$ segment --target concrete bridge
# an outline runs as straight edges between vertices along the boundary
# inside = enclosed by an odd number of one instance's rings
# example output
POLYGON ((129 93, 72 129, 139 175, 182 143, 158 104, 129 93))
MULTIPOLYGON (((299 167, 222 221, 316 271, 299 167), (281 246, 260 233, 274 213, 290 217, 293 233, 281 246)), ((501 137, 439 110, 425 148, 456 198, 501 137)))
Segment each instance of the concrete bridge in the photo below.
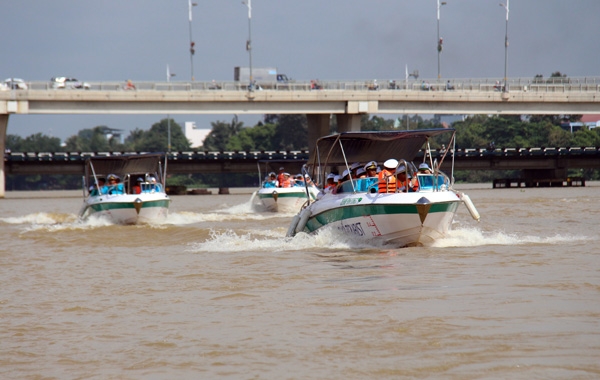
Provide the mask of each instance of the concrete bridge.
MULTIPOLYGON (((28 82, 26 90, 0 91, 0 149, 4 150, 10 114, 246 114, 306 114, 309 126, 309 150, 319 137, 328 134, 331 115, 336 115, 339 131, 359 131, 361 114, 600 114, 600 77, 581 78, 551 78, 547 80, 516 78, 509 79, 507 88, 500 88, 497 84, 498 79, 452 79, 442 83, 436 80, 412 81, 377 80, 363 81, 324 81, 315 85, 310 82, 274 83, 262 90, 248 91, 247 85, 237 82, 139 82, 134 90, 126 90, 124 83, 112 82, 91 83, 90 90, 55 90, 46 82, 28 82)), ((4 163, 0 161, 0 198, 5 196, 4 163)))

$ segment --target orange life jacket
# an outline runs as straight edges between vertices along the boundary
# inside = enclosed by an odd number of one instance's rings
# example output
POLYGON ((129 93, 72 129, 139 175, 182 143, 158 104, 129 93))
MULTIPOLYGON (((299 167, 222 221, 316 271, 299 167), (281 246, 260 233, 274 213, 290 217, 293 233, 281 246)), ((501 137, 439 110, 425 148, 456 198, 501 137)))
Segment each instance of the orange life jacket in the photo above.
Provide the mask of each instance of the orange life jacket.
POLYGON ((382 169, 378 176, 378 193, 396 193, 396 178, 393 173, 386 169, 382 169))

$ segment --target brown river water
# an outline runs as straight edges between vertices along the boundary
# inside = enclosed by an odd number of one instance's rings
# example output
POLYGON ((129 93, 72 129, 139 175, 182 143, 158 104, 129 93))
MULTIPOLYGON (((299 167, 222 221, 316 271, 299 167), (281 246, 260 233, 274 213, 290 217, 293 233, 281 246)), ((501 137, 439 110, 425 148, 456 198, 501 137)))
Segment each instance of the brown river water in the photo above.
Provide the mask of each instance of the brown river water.
POLYGON ((600 182, 585 187, 530 189, 491 189, 491 184, 455 186, 469 195, 483 218, 477 224, 461 205, 450 236, 431 247, 402 248, 361 245, 338 235, 284 237, 292 216, 250 212, 251 189, 225 195, 174 196, 167 223, 156 226, 118 226, 100 222, 79 222, 76 215, 82 202, 79 192, 8 192, 0 202, 0 379, 600 379, 600 182))

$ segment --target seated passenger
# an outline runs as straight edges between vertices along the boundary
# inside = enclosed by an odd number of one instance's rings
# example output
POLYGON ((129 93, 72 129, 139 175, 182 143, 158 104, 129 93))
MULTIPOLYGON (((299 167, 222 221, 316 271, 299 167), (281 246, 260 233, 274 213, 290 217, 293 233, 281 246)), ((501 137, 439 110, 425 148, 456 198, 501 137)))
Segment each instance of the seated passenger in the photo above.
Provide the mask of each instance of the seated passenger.
POLYGON ((419 173, 426 174, 431 174, 432 172, 427 163, 424 162, 420 164, 418 168, 419 173))
POLYGON ((293 186, 293 179, 291 179, 291 175, 289 173, 285 172, 284 174, 283 172, 283 180, 284 181, 280 182, 280 187, 288 188, 293 186))
POLYGON ((335 175, 332 173, 330 173, 326 178, 326 183, 323 190, 326 193, 332 192, 335 186, 335 181, 334 183, 335 175))
POLYGON ((141 183, 145 182, 144 181, 144 179, 140 177, 138 179, 137 177, 136 183, 132 186, 131 191, 132 194, 139 194, 142 192, 141 187, 141 183))
POLYGON ((96 196, 100 194, 101 190, 105 184, 105 179, 103 178, 98 178, 97 181, 97 183, 92 184, 89 189, 90 193, 90 196, 96 196), (100 188, 100 192, 99 190, 100 188))
POLYGON ((378 176, 378 189, 379 193, 395 193, 397 188, 396 183, 395 170, 399 163, 396 159, 389 159, 384 162, 383 168, 378 176))
POLYGON ((304 177, 301 175, 303 174, 297 174, 294 178, 294 186, 304 187, 304 177))
POLYGON ((401 165, 396 171, 396 175, 398 187, 397 190, 399 192, 414 192, 418 191, 418 183, 415 178, 413 179, 410 174, 407 173, 404 165, 401 165))
POLYGON ((278 182, 276 178, 276 174, 274 172, 270 172, 267 179, 264 181, 263 186, 263 187, 267 188, 278 187, 278 182))
POLYGON ((364 166, 364 168, 366 172, 366 176, 369 177, 377 177, 377 164, 375 161, 371 161, 364 166))
POLYGON ((151 177, 148 178, 148 182, 150 183, 151 187, 152 190, 156 192, 161 192, 162 190, 162 186, 161 184, 157 182, 156 178, 151 176, 151 177))
POLYGON ((108 182, 107 185, 103 186, 102 190, 102 194, 125 194, 125 192, 124 187, 122 183, 120 183, 120 177, 114 174, 110 174, 107 178, 108 182))

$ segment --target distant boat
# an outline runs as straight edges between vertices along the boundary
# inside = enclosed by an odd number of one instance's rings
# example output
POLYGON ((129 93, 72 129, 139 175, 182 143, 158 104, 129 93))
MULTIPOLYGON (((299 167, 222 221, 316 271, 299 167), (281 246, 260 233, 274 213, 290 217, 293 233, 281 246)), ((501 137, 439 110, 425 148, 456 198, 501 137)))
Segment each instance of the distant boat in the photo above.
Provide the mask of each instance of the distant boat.
POLYGON ((163 154, 142 154, 101 157, 93 157, 86 160, 84 181, 84 203, 79 213, 80 219, 86 219, 90 217, 104 217, 116 224, 149 224, 162 222, 166 219, 171 200, 165 192, 166 158, 163 154))
MULTIPOLYGON (((430 140, 445 134, 450 134, 450 142, 454 140, 455 130, 447 128, 407 131, 363 132, 349 132, 331 135, 319 139, 305 169, 318 177, 319 183, 323 184, 326 173, 341 169, 350 171, 350 163, 357 162, 364 163, 375 161, 381 165, 386 161, 395 166, 391 170, 396 173, 404 170, 418 182, 418 186, 404 182, 395 184, 399 189, 388 193, 379 191, 380 179, 376 177, 348 180, 340 184, 335 191, 322 192, 319 198, 308 205, 295 216, 288 230, 287 236, 293 236, 300 232, 313 234, 326 229, 334 229, 359 239, 375 241, 401 246, 427 245, 447 235, 458 207, 461 203, 465 204, 473 217, 479 221, 479 214, 467 195, 452 189, 453 179, 439 170, 441 162, 431 162, 430 140), (423 147, 425 152, 423 162, 431 169, 431 173, 419 172, 413 163, 406 160, 413 160, 423 147)), ((384 191, 390 189, 384 180, 384 191)))
MULTIPOLYGON (((277 181, 277 174, 273 171, 268 173, 265 178, 261 178, 260 162, 259 163, 259 175, 261 185, 259 189, 252 194, 251 201, 251 205, 254 211, 265 212, 293 213, 301 210, 302 206, 312 201, 316 200, 319 190, 311 181, 306 181, 303 175, 301 179, 295 179, 290 175, 289 183, 284 184, 277 181)), ((265 163, 266 172, 269 170, 269 165, 274 165, 278 166, 284 164, 293 167, 301 167, 297 162, 292 166, 290 162, 260 161, 265 163)))

